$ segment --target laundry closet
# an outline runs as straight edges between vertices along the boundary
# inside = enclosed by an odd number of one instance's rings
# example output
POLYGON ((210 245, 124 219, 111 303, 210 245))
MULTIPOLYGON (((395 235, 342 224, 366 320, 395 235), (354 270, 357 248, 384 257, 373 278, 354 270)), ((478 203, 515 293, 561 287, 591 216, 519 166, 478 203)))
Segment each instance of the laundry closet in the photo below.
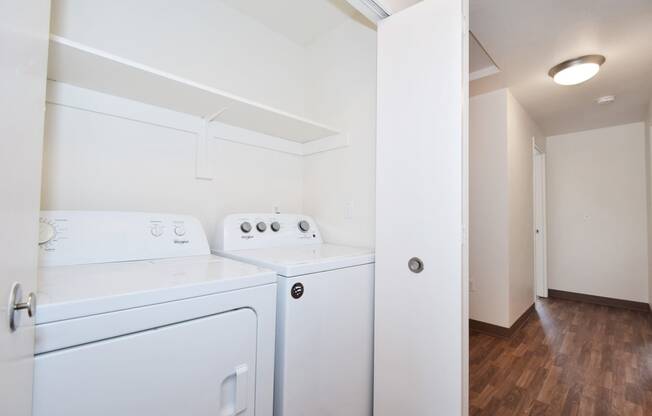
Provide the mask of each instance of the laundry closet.
POLYGON ((42 209, 128 210, 193 214, 200 219, 211 239, 218 220, 232 212, 306 212, 314 216, 330 240, 362 246, 373 246, 374 194, 376 32, 372 25, 344 1, 313 0, 308 2, 216 1, 164 2, 152 1, 84 2, 53 1, 43 171, 42 209), (298 7, 291 15, 278 9, 284 5, 298 7))
MULTIPOLYGON (((7 189, 17 196, 3 212, 14 212, 8 233, 34 236, 16 244, 2 240, 23 268, 22 275, 0 283, 8 287, 9 340, 18 346, 5 362, 22 364, 10 369, 19 383, 6 393, 14 416, 193 414, 281 416, 466 414, 467 317, 466 292, 468 17, 466 0, 265 0, 113 1, 43 0, 11 11, 19 29, 5 32, 14 38, 6 79, 21 129, 0 124, 0 133, 23 140, 13 146, 26 160, 7 158, 0 174, 17 180, 7 189)), ((3 142, 2 155, 14 150, 3 142)))

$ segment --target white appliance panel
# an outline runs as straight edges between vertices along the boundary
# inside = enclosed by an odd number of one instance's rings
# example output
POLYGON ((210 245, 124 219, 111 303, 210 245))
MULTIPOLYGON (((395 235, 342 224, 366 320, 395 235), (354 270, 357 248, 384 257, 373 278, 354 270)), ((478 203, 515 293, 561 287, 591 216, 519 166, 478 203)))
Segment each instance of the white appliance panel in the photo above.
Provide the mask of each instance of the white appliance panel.
POLYGON ((158 260, 45 267, 39 268, 39 309, 36 319, 37 324, 93 315, 234 290, 273 283, 277 280, 274 273, 255 266, 212 255, 204 255, 158 260))
POLYGON ((232 214, 225 217, 217 226, 213 249, 219 251, 228 251, 275 247, 302 246, 319 244, 323 242, 316 222, 310 216, 295 214, 244 213, 246 214, 232 214))
POLYGON ((215 251, 219 255, 246 262, 275 271, 282 276, 289 277, 354 266, 373 263, 375 259, 374 253, 372 249, 328 244, 310 244, 312 245, 285 247, 272 247, 247 250, 227 251, 215 251))
POLYGON ((373 300, 374 264, 370 264, 279 280, 278 291, 275 402, 275 416, 368 416, 372 414, 373 334, 373 300), (303 285, 303 293, 297 300, 291 293, 296 284, 303 285))
POLYGON ((200 255, 209 254, 209 248, 203 228, 197 219, 191 216, 183 215, 131 212, 93 211, 41 211, 39 235, 40 256, 39 261, 41 266, 67 265, 126 261, 200 255))
POLYGON ((234 311, 59 351, 43 354, 35 357, 34 416, 141 416, 145 415, 168 416, 190 415, 197 416, 250 416, 255 414, 256 332, 256 314, 249 308, 234 311))

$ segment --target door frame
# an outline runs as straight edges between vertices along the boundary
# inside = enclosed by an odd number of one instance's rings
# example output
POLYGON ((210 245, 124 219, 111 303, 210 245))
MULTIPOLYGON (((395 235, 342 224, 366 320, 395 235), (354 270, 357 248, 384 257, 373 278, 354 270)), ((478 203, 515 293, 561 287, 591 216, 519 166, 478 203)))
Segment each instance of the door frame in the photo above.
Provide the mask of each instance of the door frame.
POLYGON ((534 259, 535 297, 548 297, 547 260, 547 226, 546 203, 546 157, 545 152, 536 145, 533 137, 533 222, 534 228, 533 232, 534 246, 534 259), (540 264, 541 270, 537 270, 538 266, 537 259, 539 252, 537 248, 537 230, 540 234, 541 254, 540 264), (537 208, 539 209, 541 216, 541 223, 537 225, 537 208), (538 175, 540 180, 536 181, 538 175))

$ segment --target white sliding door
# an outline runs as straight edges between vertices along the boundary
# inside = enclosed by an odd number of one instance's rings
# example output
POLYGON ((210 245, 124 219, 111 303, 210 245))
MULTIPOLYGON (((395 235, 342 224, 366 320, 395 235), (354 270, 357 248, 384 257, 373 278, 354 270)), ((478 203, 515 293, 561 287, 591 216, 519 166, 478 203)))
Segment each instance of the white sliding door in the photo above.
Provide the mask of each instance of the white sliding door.
POLYGON ((463 0, 424 0, 416 5, 381 21, 378 28, 378 100, 377 189, 374 416, 455 416, 466 412, 467 357, 466 245, 463 227, 466 222, 467 118, 467 76, 468 32, 466 18, 467 3, 463 0))
POLYGON ((43 137, 50 6, 49 0, 0 0, 0 215, 3 227, 0 237, 0 367, 0 415, 15 416, 30 416, 32 400, 34 329, 35 298, 28 295, 36 291, 36 279, 41 173, 41 161, 43 137))

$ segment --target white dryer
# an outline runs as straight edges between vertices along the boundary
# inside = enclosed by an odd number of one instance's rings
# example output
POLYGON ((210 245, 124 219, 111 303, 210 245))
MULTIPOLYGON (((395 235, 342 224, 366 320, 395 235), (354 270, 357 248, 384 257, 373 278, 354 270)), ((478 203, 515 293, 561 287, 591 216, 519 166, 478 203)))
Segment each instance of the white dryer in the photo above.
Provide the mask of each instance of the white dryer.
POLYGON ((217 229, 214 253, 274 270, 278 273, 277 332, 274 416, 370 416, 372 411, 374 253, 371 249, 328 244, 323 243, 319 230, 313 219, 307 216, 282 214, 234 214, 226 217, 217 229))
POLYGON ((39 305, 36 315, 36 346, 33 412, 34 416, 149 416, 215 416, 268 416, 272 414, 276 288, 276 275, 271 271, 210 254, 204 231, 197 220, 189 216, 122 212, 44 211, 40 221, 39 305))

